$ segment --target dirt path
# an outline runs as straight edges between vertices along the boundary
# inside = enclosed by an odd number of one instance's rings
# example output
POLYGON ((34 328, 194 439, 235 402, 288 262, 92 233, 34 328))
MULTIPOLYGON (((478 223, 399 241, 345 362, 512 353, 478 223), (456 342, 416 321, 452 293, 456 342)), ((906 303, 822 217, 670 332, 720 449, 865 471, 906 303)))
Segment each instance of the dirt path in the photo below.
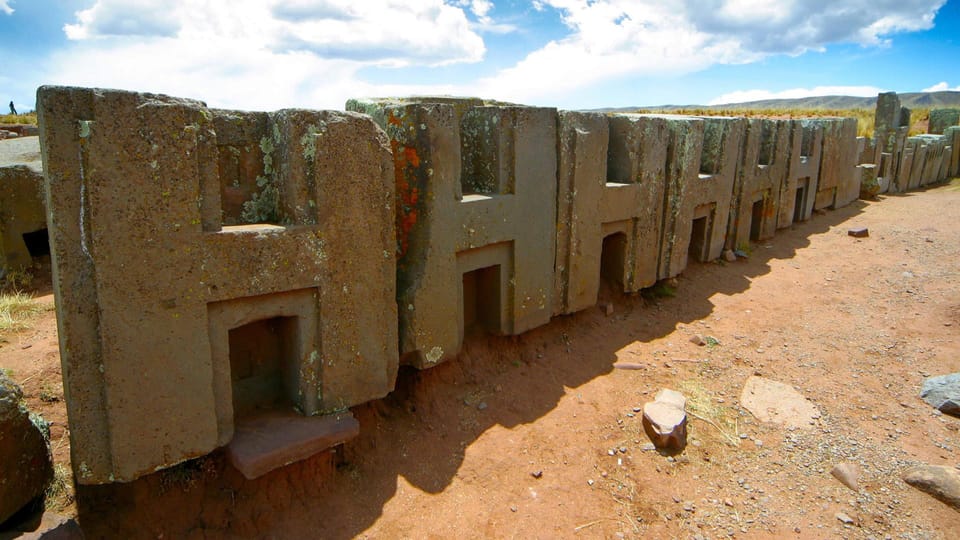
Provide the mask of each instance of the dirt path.
MULTIPOLYGON (((754 247, 748 261, 692 265, 678 281, 675 297, 615 299, 612 317, 594 308, 521 336, 469 343, 459 360, 424 372, 404 371, 393 396, 354 411, 361 422, 361 436, 336 455, 322 455, 247 483, 217 455, 130 484, 84 490, 79 518, 90 535, 211 538, 233 535, 285 538, 686 538, 700 536, 711 538, 956 538, 960 532, 960 514, 901 482, 899 473, 911 463, 960 464, 960 419, 937 415, 916 396, 924 376, 960 371, 960 186, 953 185, 853 206, 815 217, 754 247), (792 385, 819 407, 821 418, 807 430, 760 423, 738 405, 742 385, 754 373, 792 385), (637 409, 663 386, 685 391, 700 418, 690 418, 690 444, 682 454, 667 457, 647 449, 637 409), (831 467, 847 460, 863 467, 860 492, 851 491, 830 475, 831 467), (870 238, 854 239, 845 232, 853 226, 869 226, 870 238), (702 335, 710 344, 697 347, 689 338, 702 335), (633 364, 630 370, 612 368, 616 362, 633 364), (848 515, 855 523, 843 524, 836 514, 848 515)), ((45 402, 37 398, 44 383, 58 385, 59 360, 44 347, 55 340, 55 322, 46 315, 28 337, 16 336, 0 347, 0 367, 33 356, 34 368, 14 367, 15 380, 39 372, 25 384, 29 401, 45 414, 62 414, 63 401, 45 402)))

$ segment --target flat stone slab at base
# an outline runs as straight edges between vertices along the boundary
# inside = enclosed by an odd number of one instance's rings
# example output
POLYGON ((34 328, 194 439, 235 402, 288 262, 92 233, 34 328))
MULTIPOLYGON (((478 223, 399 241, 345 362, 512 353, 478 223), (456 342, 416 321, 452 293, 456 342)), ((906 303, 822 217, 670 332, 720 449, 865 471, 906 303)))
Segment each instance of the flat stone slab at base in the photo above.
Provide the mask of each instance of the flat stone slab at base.
POLYGON ((792 387, 785 384, 758 376, 751 376, 747 380, 741 395, 740 404, 761 421, 782 424, 788 427, 807 428, 820 416, 819 410, 809 401, 792 387))
POLYGON ((233 438, 226 448, 228 459, 247 479, 254 479, 273 470, 314 455, 354 438, 359 434, 359 423, 349 411, 329 415, 308 417, 292 411, 271 411, 248 418, 238 420, 233 438))

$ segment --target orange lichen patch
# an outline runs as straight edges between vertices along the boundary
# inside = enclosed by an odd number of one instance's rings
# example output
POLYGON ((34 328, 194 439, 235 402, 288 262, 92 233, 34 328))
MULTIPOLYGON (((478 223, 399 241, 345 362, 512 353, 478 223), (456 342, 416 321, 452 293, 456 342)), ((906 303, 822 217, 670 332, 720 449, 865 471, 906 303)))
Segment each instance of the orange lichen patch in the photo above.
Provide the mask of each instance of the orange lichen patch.
POLYGON ((404 153, 406 161, 413 167, 419 167, 420 163, 420 160, 415 148, 409 147, 404 148, 404 153))
MULTIPOLYGON (((418 220, 418 214, 419 190, 416 184, 417 170, 422 163, 414 147, 401 147, 399 142, 391 139, 391 145, 395 161, 395 174, 397 209, 396 221, 397 231, 397 258, 402 259, 408 251, 409 245, 409 235, 418 220)), ((391 122, 394 117, 391 114, 391 122)))

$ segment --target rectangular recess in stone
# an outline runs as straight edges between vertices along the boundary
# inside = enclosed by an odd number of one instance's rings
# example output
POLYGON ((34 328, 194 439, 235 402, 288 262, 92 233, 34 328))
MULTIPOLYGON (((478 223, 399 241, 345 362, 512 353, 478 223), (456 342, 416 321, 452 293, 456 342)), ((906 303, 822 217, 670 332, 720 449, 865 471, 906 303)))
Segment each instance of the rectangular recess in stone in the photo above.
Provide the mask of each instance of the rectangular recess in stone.
POLYGON ((716 208, 715 204, 710 204, 699 207, 695 212, 692 225, 688 251, 688 259, 699 262, 707 262, 709 260, 709 247, 710 239, 714 224, 716 213, 716 208))
MULTIPOLYGON (((263 149, 270 149, 268 139, 269 121, 267 113, 255 113, 239 114, 231 111, 213 110, 213 127, 216 134, 217 167, 220 189, 221 222, 224 227, 250 223, 267 222, 272 220, 260 221, 255 214, 253 206, 262 197, 267 178, 272 172, 272 156, 263 149)), ((278 222, 275 208, 271 213, 273 222, 278 222)))
POLYGON ((306 413, 330 413, 380 397, 392 390, 397 368, 393 162, 383 133, 367 116, 331 111, 282 111, 264 114, 277 152, 273 164, 285 223, 223 226, 218 143, 236 142, 231 121, 217 133, 217 119, 258 113, 211 111, 201 102, 150 94, 82 88, 41 87, 37 102, 50 215, 49 230, 61 351, 75 477, 81 485, 125 481, 212 451, 230 441, 234 426, 228 331, 244 324, 217 323, 217 309, 246 323, 277 317, 297 317, 296 352, 287 364, 324 366, 315 383, 309 370, 298 371, 297 396, 286 396, 306 413), (261 307, 289 296, 309 296, 309 306, 290 313, 261 307), (253 319, 230 311, 234 301, 240 310, 265 310, 253 319))
POLYGON ((515 335, 549 322, 553 309, 557 190, 556 109, 487 103, 473 98, 416 97, 407 99, 350 99, 346 109, 368 114, 386 130, 393 152, 397 191, 397 284, 401 361, 422 369, 453 358, 460 352, 464 333, 463 273, 499 264, 502 288, 499 300, 501 334, 515 335))

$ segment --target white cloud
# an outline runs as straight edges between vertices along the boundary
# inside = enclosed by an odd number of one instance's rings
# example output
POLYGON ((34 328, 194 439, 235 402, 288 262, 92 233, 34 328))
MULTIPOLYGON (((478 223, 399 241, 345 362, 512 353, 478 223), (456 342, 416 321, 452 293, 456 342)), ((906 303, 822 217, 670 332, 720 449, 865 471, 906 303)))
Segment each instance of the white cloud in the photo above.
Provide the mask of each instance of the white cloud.
MULTIPOLYGON (((434 66, 482 61, 486 47, 463 8, 438 0, 255 0, 97 0, 91 8, 76 13, 76 22, 63 27, 72 45, 53 55, 46 65, 48 83, 109 87, 160 92, 206 100, 211 106, 262 109, 296 106, 340 109, 349 96, 379 94, 382 88, 425 92, 429 87, 409 85, 375 86, 360 81, 358 71, 368 67, 434 66)), ((475 0, 467 6, 476 17, 486 17, 491 7, 475 0)))
POLYGON ((532 103, 552 103, 576 91, 628 77, 658 77, 690 73, 714 65, 752 62, 774 54, 799 54, 840 42, 882 46, 896 32, 928 28, 944 0, 586 0, 533 0, 529 9, 540 11, 556 10, 569 33, 533 51, 512 66, 471 81, 453 81, 449 84, 417 84, 415 80, 399 80, 393 84, 367 84, 363 79, 370 68, 378 68, 377 78, 416 77, 411 70, 391 72, 389 68, 432 66, 481 62, 487 54, 482 34, 514 32, 518 28, 495 19, 497 8, 491 0, 140 0, 96 0, 91 7, 76 13, 76 20, 63 28, 72 43, 44 63, 47 82, 156 91, 207 100, 213 106, 264 109, 286 106, 340 108, 350 96, 425 93, 456 93, 532 103))
POLYGON ((798 55, 808 51, 821 51, 830 44, 847 43, 875 46, 887 44, 894 33, 930 28, 937 11, 946 0, 680 0, 673 2, 654 0, 535 0, 532 7, 537 10, 556 9, 571 32, 566 38, 552 41, 511 67, 481 81, 480 90, 502 99, 521 101, 541 100, 619 77, 680 74, 700 70, 715 64, 732 64, 752 62, 774 54, 798 55))
MULTIPOLYGON (((173 38, 180 40, 233 40, 242 46, 253 44, 279 54, 307 52, 326 59, 333 58, 395 66, 423 63, 430 65, 480 61, 486 51, 482 39, 472 30, 463 10, 438 0, 372 0, 361 3, 351 0, 260 1, 256 0, 98 0, 92 7, 77 13, 77 23, 64 26, 67 36, 74 40, 118 38, 138 38, 131 42, 118 45, 139 45, 144 39, 173 38)), ((490 8, 475 0, 470 7, 483 17, 490 8)))
POLYGON ((10 7, 10 0, 0 0, 0 11, 7 15, 11 15, 14 13, 14 9, 10 7))
POLYGON ((874 97, 885 90, 870 86, 820 86, 812 88, 797 88, 774 92, 774 91, 755 89, 751 90, 737 91, 721 95, 710 101, 707 105, 717 105, 776 99, 793 99, 822 96, 849 96, 874 97))
POLYGON ((953 87, 949 87, 948 82, 943 81, 930 87, 923 89, 922 92, 929 92, 952 91, 960 91, 960 85, 953 87))

